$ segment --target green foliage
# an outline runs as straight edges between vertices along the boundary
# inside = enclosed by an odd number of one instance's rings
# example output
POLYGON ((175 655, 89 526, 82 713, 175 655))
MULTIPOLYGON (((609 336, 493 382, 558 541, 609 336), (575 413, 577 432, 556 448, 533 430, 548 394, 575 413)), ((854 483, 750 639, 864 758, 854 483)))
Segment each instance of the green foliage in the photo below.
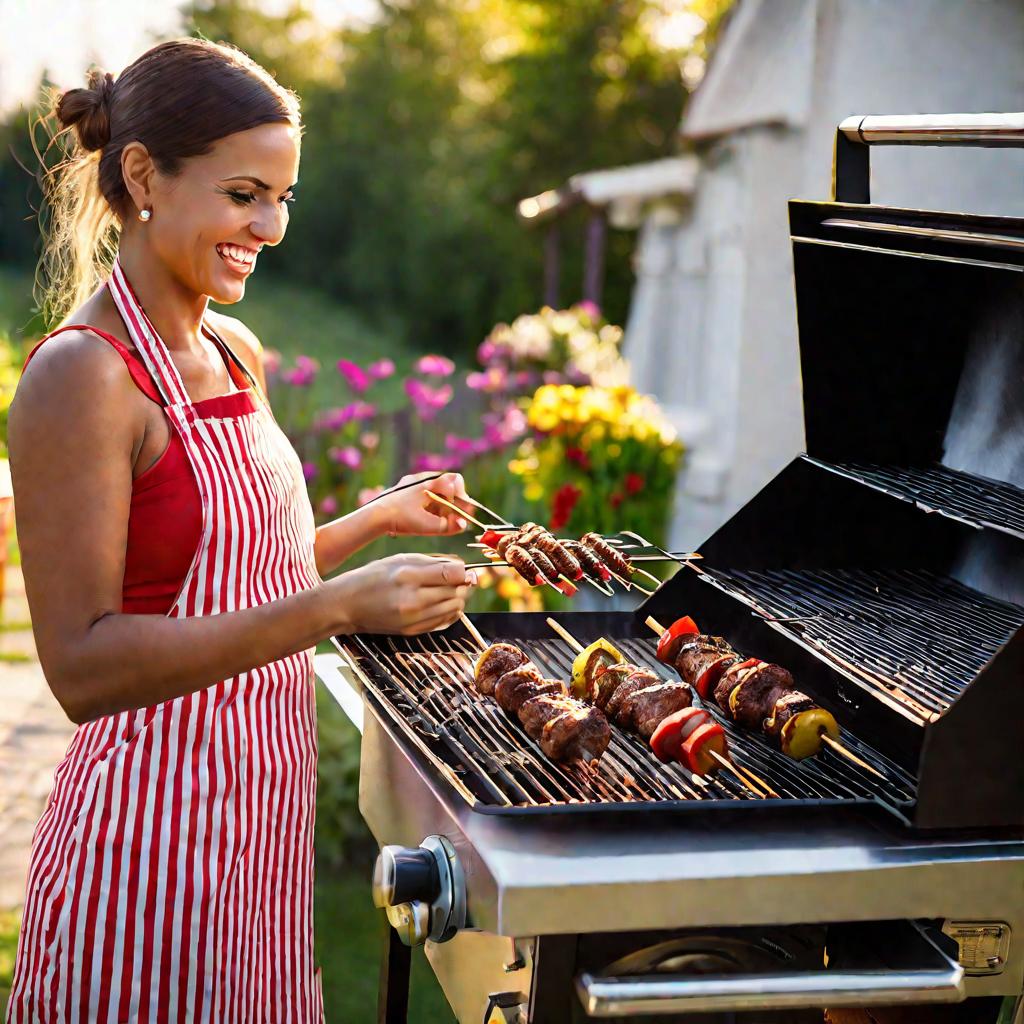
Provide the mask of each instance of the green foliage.
POLYGON ((373 843, 358 812, 358 786, 360 747, 360 735, 327 691, 318 684, 317 690, 318 738, 319 743, 316 829, 315 833, 317 864, 333 871, 358 860, 373 843))
MULTIPOLYGON (((659 48, 641 26, 651 0, 585 0, 541 5, 525 0, 418 0, 413 4, 385 3, 381 20, 370 27, 307 36, 301 17, 276 21, 235 0, 221 0, 196 12, 196 24, 206 37, 230 39, 263 62, 302 96, 306 130, 298 196, 289 230, 288 273, 319 286, 357 309, 397 318, 409 343, 418 350, 469 351, 493 323, 539 305, 543 238, 516 221, 514 207, 521 198, 559 185, 575 172, 647 160, 672 153, 684 96, 676 54, 659 48)), ((632 279, 629 258, 635 240, 630 233, 611 232, 604 306, 612 320, 624 321, 632 279)), ((582 211, 565 222, 563 301, 575 301, 582 275, 582 211)))

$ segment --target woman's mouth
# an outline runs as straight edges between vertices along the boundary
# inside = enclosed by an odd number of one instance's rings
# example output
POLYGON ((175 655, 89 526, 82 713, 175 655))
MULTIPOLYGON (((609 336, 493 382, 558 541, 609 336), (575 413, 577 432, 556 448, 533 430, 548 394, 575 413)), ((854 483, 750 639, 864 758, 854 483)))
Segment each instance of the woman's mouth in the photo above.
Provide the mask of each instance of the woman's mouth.
POLYGON ((246 249, 242 247, 229 244, 221 243, 216 248, 217 253, 228 268, 241 275, 246 276, 251 273, 255 265, 257 255, 255 251, 246 249))

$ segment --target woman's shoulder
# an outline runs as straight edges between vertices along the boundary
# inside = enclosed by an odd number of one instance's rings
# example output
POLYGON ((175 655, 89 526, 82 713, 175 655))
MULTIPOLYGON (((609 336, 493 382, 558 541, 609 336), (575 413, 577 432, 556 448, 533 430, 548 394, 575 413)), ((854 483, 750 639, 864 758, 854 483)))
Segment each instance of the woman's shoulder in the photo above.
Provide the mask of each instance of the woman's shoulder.
POLYGON ((252 330, 239 319, 208 309, 207 316, 210 326, 227 342, 238 357, 254 375, 257 379, 262 381, 262 359, 263 345, 252 330))

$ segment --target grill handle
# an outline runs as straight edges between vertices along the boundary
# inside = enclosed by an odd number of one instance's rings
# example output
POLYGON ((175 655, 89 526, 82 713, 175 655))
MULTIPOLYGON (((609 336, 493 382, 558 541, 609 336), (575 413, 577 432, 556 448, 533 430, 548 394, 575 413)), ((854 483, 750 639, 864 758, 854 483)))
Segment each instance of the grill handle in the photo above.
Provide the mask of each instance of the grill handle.
POLYGON ((1010 113, 942 114, 920 115, 855 115, 842 120, 837 130, 833 168, 833 199, 838 202, 870 203, 869 166, 869 147, 875 145, 922 145, 935 146, 1024 147, 1024 112, 1010 113))
POLYGON ((626 1016, 806 1009, 956 1003, 965 999, 963 968, 934 942, 915 922, 883 923, 879 926, 861 925, 855 929, 865 954, 857 955, 857 964, 869 963, 871 967, 845 966, 830 970, 718 975, 649 974, 645 975, 601 976, 582 971, 574 980, 582 1006, 590 1016, 608 1019, 626 1016), (871 950, 885 950, 893 959, 883 964, 871 950))

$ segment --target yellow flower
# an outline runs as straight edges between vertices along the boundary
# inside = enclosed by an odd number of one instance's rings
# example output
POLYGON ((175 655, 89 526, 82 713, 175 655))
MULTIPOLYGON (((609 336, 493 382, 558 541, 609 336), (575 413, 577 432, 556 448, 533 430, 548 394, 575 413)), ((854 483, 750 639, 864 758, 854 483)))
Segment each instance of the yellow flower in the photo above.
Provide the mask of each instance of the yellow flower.
POLYGON ((527 485, 524 491, 524 497, 529 501, 538 501, 543 497, 544 493, 543 487, 540 483, 533 481, 527 485))

